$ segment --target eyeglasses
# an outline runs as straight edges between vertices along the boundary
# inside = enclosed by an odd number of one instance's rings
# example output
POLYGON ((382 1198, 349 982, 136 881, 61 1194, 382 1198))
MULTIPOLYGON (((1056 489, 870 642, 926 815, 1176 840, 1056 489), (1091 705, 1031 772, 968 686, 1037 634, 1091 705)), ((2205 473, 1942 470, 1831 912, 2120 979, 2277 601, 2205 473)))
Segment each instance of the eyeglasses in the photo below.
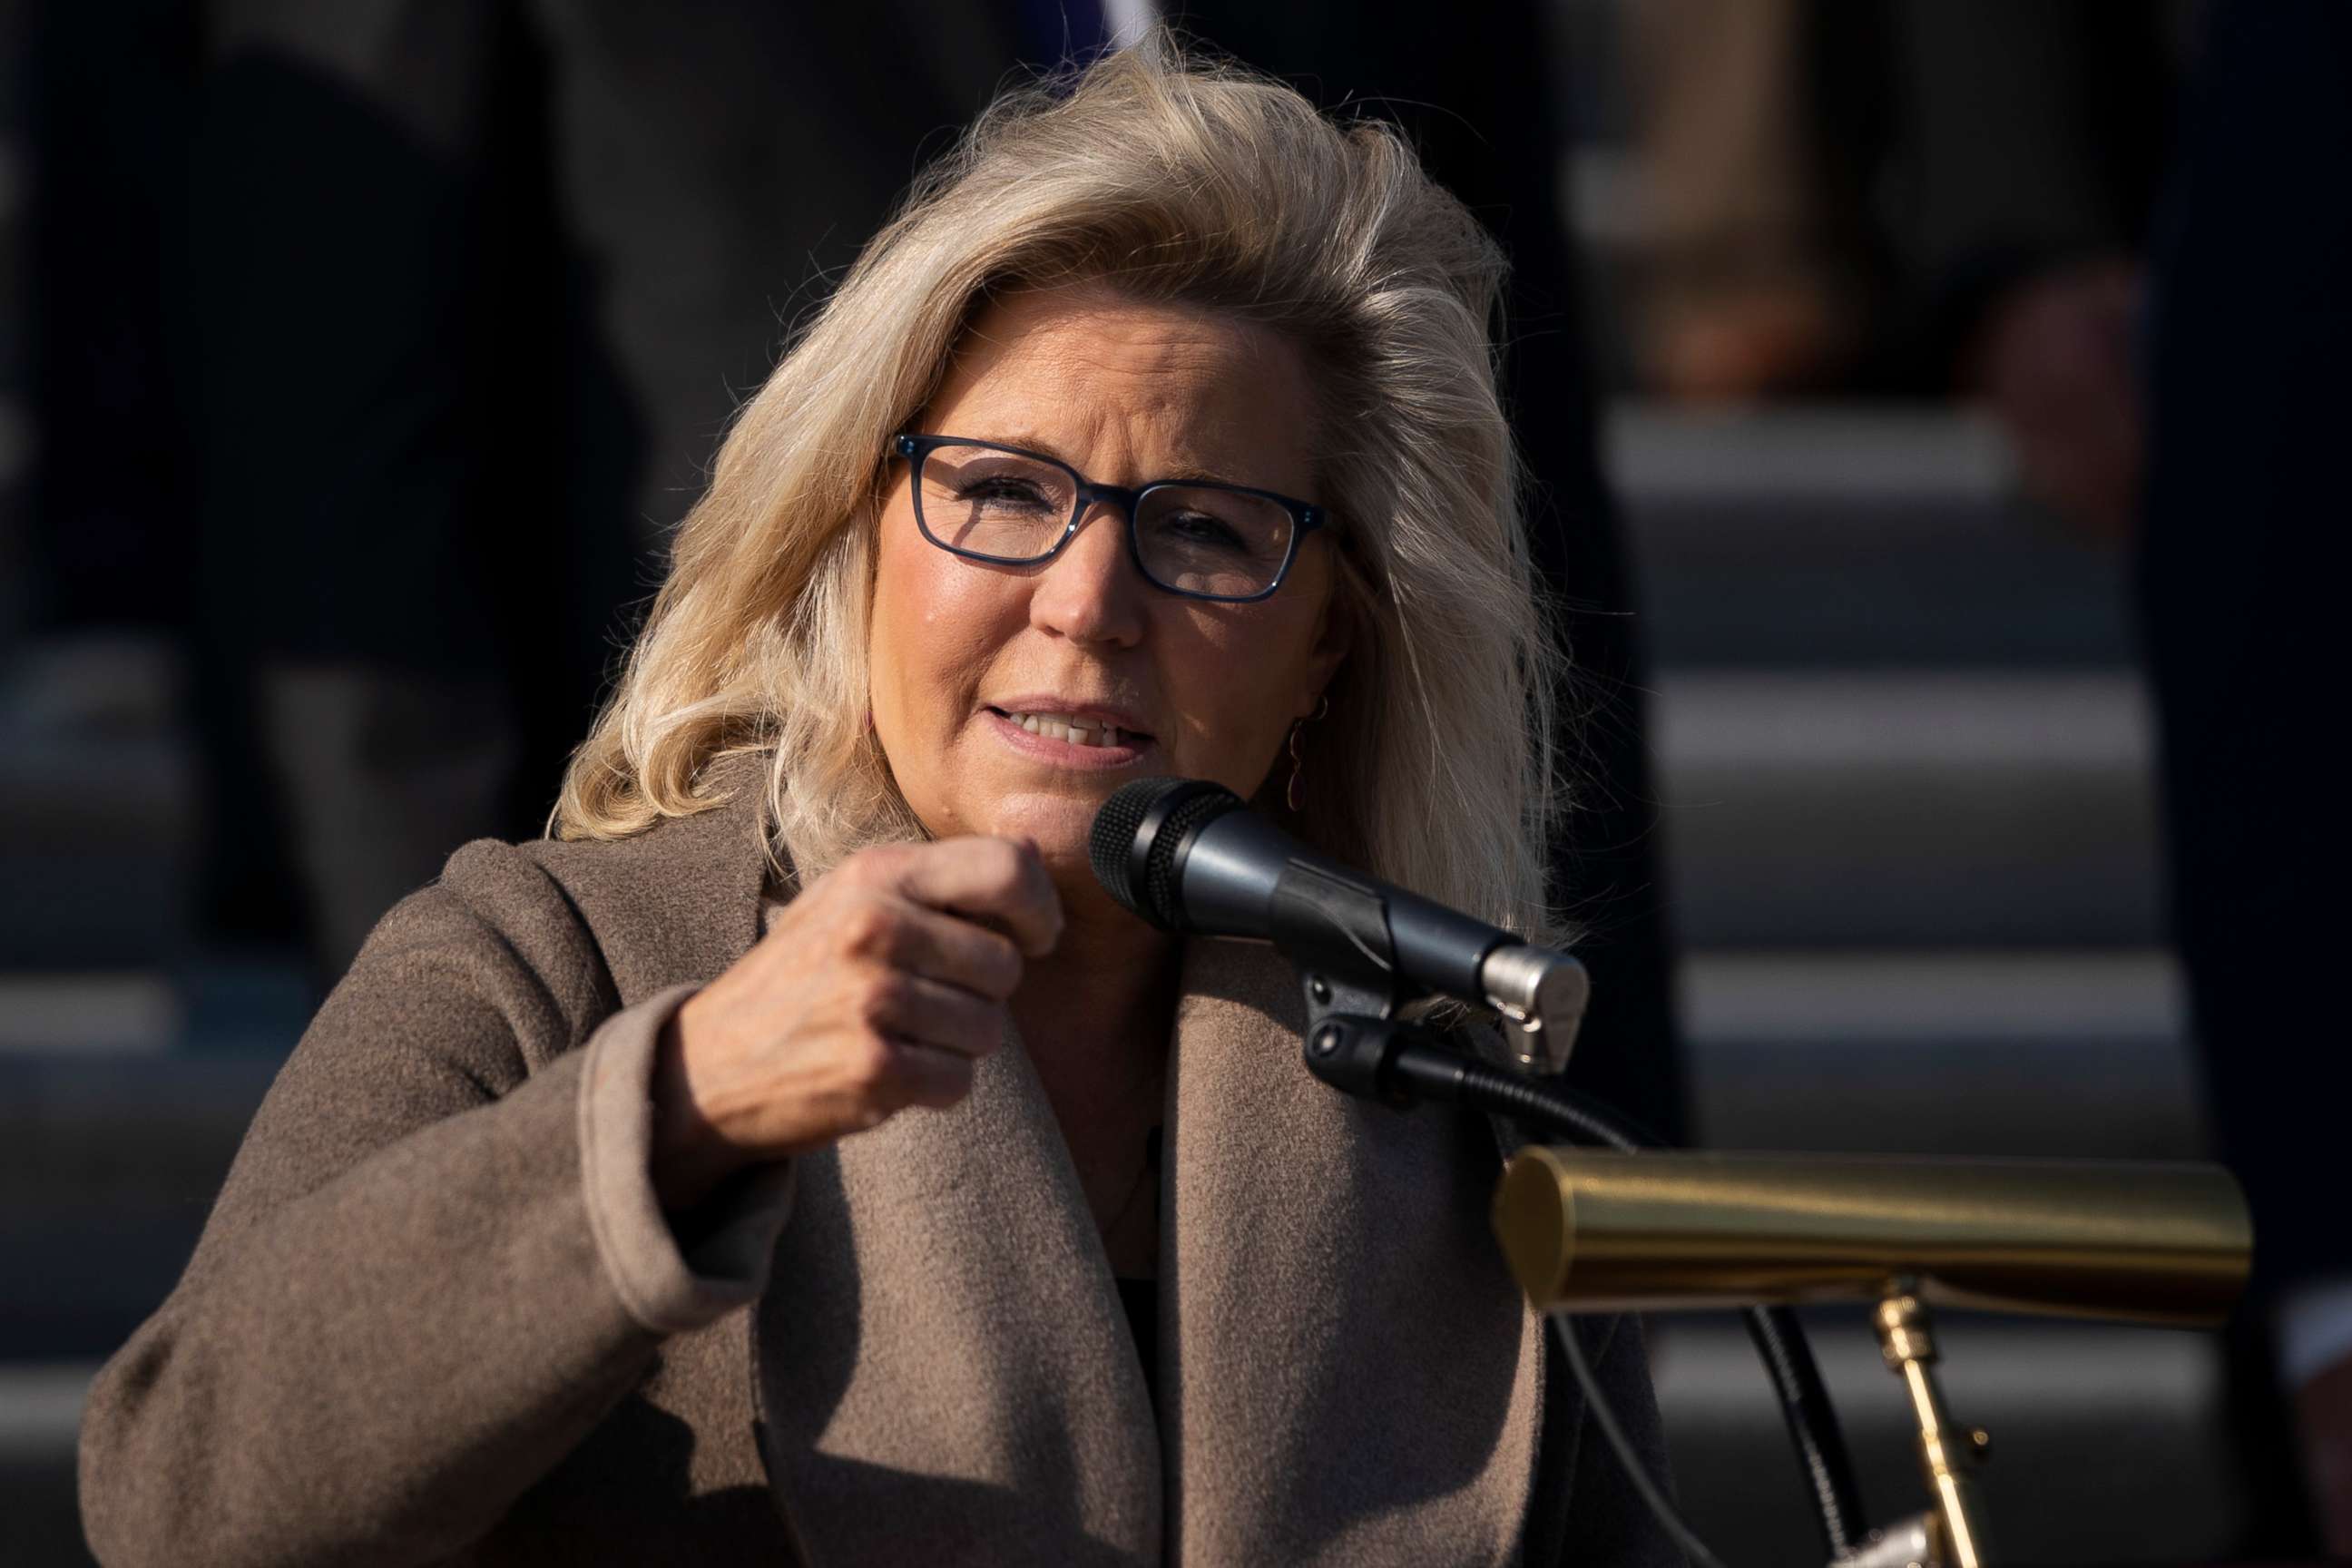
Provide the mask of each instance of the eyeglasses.
POLYGON ((1134 489, 1096 484, 1059 459, 1016 447, 948 436, 900 434, 892 439, 893 452, 909 462, 917 522, 926 540, 961 557, 994 564, 1024 565, 1051 561, 1076 537, 1086 511, 1097 501, 1116 505, 1126 515, 1131 558, 1148 581, 1164 591, 1196 599, 1231 603, 1262 601, 1276 591, 1296 556, 1299 540, 1328 521, 1324 509, 1262 489, 1209 481, 1160 480, 1134 489))

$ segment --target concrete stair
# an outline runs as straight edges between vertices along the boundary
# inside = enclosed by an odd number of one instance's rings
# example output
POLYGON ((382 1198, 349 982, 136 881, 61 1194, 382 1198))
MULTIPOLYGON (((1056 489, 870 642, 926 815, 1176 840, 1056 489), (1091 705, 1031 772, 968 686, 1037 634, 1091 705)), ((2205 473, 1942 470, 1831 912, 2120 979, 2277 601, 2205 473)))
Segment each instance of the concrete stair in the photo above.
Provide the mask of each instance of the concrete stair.
POLYGON ((2117 669, 2132 657, 2126 584, 2111 549, 2072 537, 2014 499, 2014 466, 2000 429, 1981 415, 1825 405, 1706 416, 1621 404, 1603 423, 1603 455, 1635 539, 1649 649, 1660 668, 2117 669))
MULTIPOLYGON (((1605 449, 1635 542, 1657 682, 1652 708, 1674 912, 1685 946, 1680 994, 1696 1129, 1710 1146, 1799 1151, 2191 1158, 2206 1149, 2179 979, 2163 947, 2150 723, 2132 658, 2122 561, 2056 531, 2019 506, 2000 432, 1982 418, 1822 408, 1702 418, 1630 407, 1608 420, 1605 449)), ((2221 1412, 2220 1346, 2209 1336, 2097 1325, 1957 1317, 1943 1326, 1946 1384, 1958 1415, 1995 1436, 1985 1495, 2005 1562, 2168 1563, 2226 1555, 2242 1521, 2221 1412)), ((1713 1313, 1653 1320, 1659 1394, 1686 1517, 1728 1562, 1818 1563, 1820 1549, 1776 1408, 1737 1320, 1713 1313)), ((1859 1310, 1808 1314, 1876 1523, 1923 1504, 1905 1405, 1859 1310)))
POLYGON ((2148 726, 2138 684, 2120 673, 2014 673, 1728 671, 1712 668, 1664 672, 1653 710, 1675 914, 1686 946, 1698 951, 1830 947, 2145 947, 2160 941, 2148 726))

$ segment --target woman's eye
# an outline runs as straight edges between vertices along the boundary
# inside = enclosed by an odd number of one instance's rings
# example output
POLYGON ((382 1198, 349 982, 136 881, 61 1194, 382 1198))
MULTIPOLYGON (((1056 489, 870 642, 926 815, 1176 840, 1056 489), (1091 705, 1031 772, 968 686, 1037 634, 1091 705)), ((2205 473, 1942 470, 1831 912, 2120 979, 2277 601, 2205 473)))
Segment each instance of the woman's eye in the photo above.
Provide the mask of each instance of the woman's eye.
POLYGON ((1190 511, 1171 515, 1162 520, 1160 526, 1163 532, 1179 542, 1192 545, 1231 550, 1243 548, 1243 542, 1236 531, 1221 520, 1202 512, 1190 511))
POLYGON ((990 478, 960 486, 956 492, 958 500, 968 504, 1013 510, 1034 510, 1045 508, 1046 500, 1040 487, 1029 481, 1004 478, 990 478))

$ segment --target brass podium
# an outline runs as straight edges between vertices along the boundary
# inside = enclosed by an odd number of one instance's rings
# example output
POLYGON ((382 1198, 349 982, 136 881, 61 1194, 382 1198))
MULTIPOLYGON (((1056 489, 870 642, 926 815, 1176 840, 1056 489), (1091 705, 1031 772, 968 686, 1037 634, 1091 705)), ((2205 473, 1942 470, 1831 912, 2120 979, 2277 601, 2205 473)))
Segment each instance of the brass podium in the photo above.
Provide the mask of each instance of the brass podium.
POLYGON ((1494 1198, 1494 1225, 1516 1279, 1538 1310, 1649 1311, 1851 1300, 1871 1301, 1883 1354, 1909 1393, 1932 1509, 1838 1561, 1850 1568, 1916 1563, 1926 1568, 1979 1568, 1988 1560, 1973 1488, 1990 1441, 1981 1430, 1955 1425, 1932 1371, 1937 1356, 1930 1307, 1942 1305, 2185 1327, 2218 1327, 2242 1289, 2252 1259, 2252 1226, 2242 1194, 2228 1172, 2209 1164, 1612 1152, 1535 1146, 1510 1160, 1494 1198))

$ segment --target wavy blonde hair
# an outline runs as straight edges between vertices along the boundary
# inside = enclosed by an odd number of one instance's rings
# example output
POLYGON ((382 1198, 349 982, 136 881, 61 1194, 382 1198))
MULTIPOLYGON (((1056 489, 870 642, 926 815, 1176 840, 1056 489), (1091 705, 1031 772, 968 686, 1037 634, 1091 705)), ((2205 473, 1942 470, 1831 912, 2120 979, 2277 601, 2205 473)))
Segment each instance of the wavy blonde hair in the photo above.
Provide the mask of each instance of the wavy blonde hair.
POLYGON ((1537 605, 1523 533, 1521 472, 1497 393, 1494 341, 1506 265, 1497 247, 1385 123, 1328 120, 1286 85, 1184 51, 1164 32, 1083 70, 1005 93, 925 175, 734 421, 705 493, 676 534, 670 569, 611 699, 570 764, 552 826, 564 838, 615 838, 718 805, 710 764, 731 753, 767 752, 772 850, 811 878, 866 844, 921 835, 865 721, 874 532, 886 445, 933 396, 965 326, 992 295, 1013 288, 1099 282, 1138 300, 1206 307, 1276 329, 1304 352, 1317 390, 1317 496, 1339 519, 1340 609, 1355 617, 1355 644, 1329 689, 1329 716, 1311 730, 1297 833, 1370 872, 1528 934, 1549 934, 1541 878, 1555 791, 1550 763, 1557 655, 1537 605))

